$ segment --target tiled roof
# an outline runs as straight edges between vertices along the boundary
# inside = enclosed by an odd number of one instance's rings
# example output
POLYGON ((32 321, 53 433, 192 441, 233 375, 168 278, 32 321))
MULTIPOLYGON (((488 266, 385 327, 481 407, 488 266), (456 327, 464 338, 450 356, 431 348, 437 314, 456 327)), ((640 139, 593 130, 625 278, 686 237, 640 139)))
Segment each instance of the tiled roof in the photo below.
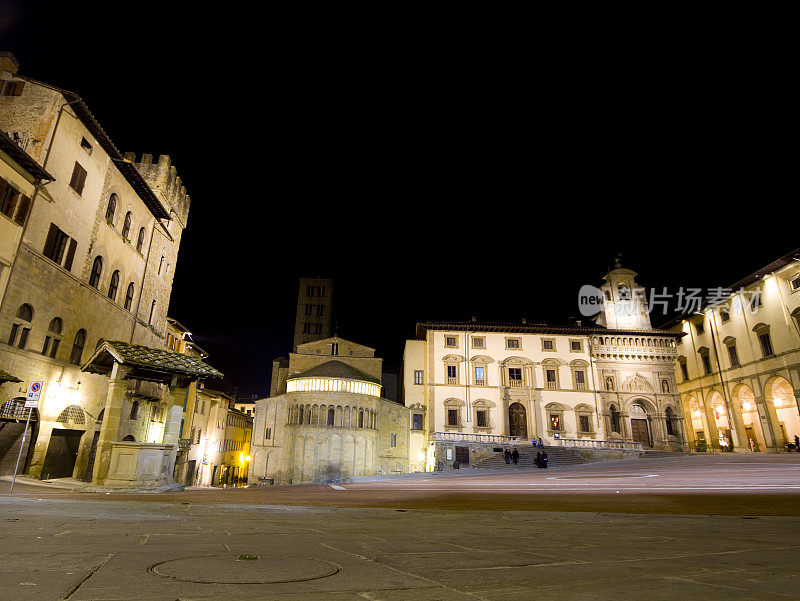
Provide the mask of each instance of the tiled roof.
POLYGON ((7 382, 13 382, 18 383, 22 381, 1 369, 0 370, 0 384, 7 382))
POLYGON ((333 360, 314 367, 304 372, 291 375, 286 379, 291 379, 315 377, 329 377, 370 382, 378 384, 378 379, 342 362, 333 360))
POLYGON ((97 358, 105 352, 110 354, 121 364, 175 374, 222 378, 223 374, 203 361, 198 357, 167 350, 153 348, 141 345, 130 344, 122 341, 105 341, 103 345, 83 368, 84 371, 96 371, 94 364, 97 358))

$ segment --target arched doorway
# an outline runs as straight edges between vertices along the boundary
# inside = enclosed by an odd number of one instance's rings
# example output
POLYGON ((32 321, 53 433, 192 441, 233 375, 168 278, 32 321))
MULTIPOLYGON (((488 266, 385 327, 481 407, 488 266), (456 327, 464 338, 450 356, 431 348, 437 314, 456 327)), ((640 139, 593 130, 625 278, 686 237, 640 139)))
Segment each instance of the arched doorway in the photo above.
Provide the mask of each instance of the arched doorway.
POLYGON ((514 402, 509 407, 509 426, 510 436, 514 437, 527 438, 527 424, 525 407, 518 402, 514 402))
POLYGON ((713 390, 707 398, 707 401, 711 406, 718 434, 718 440, 721 451, 729 452, 733 451, 732 425, 729 421, 728 414, 724 398, 718 391, 713 390))
POLYGON ((629 412, 631 427, 631 436, 634 442, 640 442, 643 446, 648 447, 652 446, 647 417, 647 412, 643 404, 635 402, 630 405, 629 412))
POLYGON ((763 451, 766 447, 756 403, 752 389, 746 385, 743 384, 736 387, 733 391, 732 395, 735 401, 733 407, 738 407, 741 413, 747 439, 746 443, 750 450, 754 452, 763 451))
POLYGON ((767 401, 773 404, 778 421, 775 431, 778 448, 783 447, 787 444, 795 445, 795 436, 800 437, 800 414, 791 384, 785 378, 778 376, 767 382, 765 389, 767 401))

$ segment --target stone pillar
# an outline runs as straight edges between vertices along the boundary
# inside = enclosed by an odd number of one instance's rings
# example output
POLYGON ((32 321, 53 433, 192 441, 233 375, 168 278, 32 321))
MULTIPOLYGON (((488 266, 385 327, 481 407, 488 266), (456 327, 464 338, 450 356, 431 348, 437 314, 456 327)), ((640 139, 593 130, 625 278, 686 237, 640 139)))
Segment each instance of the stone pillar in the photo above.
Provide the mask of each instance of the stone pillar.
POLYGON ((124 378, 130 372, 130 368, 115 361, 111 371, 100 433, 96 450, 95 460, 92 477, 92 483, 102 485, 107 477, 110 465, 112 443, 117 442, 122 408, 128 384, 124 378))
POLYGON ((779 420, 773 403, 769 402, 763 395, 755 397, 755 401, 760 422, 765 441, 766 452, 778 453, 781 449, 782 439, 779 426, 779 420))
POLYGON ((741 412, 741 404, 729 399, 727 406, 730 419, 733 423, 731 425, 732 434, 734 441, 734 452, 751 452, 741 412))
POLYGON ((721 451, 721 447, 719 441, 719 433, 716 424, 716 418, 712 407, 703 398, 702 402, 704 417, 710 439, 706 442, 709 449, 713 449, 717 451, 721 451))
POLYGON ((175 379, 170 387, 168 402, 168 406, 162 443, 166 445, 173 445, 166 474, 168 481, 172 480, 178 449, 181 433, 181 421, 185 402, 189 391, 188 385, 182 386, 179 384, 186 384, 175 379))

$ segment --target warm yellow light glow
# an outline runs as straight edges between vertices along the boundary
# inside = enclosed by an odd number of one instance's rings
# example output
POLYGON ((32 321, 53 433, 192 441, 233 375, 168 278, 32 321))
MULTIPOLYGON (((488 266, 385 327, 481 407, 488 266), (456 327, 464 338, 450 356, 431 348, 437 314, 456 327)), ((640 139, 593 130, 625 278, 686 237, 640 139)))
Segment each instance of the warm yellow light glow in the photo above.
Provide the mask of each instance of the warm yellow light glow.
POLYGON ((692 412, 692 416, 695 418, 700 418, 701 416, 701 412, 698 410, 696 410, 692 412))
POLYGON ((743 410, 749 411, 752 410, 753 406, 751 403, 747 402, 743 402, 742 405, 743 410))
POLYGON ((245 461, 249 461, 247 462, 251 461, 251 456, 248 455, 245 459, 247 460, 245 461))
POLYGON ((329 378, 301 378, 287 381, 286 388, 287 392, 310 392, 314 391, 331 392, 348 392, 358 394, 363 394, 380 397, 380 385, 367 382, 329 378))

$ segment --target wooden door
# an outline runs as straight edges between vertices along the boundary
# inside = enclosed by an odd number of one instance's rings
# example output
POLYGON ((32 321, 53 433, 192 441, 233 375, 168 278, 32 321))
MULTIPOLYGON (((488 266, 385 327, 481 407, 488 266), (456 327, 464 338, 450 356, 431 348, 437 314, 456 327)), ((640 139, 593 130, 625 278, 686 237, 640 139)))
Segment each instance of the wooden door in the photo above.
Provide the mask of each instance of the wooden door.
POLYGON ((72 476, 79 448, 79 444, 84 431, 79 430, 53 429, 48 446, 41 475, 42 479, 60 478, 72 476))
POLYGON ((455 456, 461 467, 462 466, 469 465, 469 447, 457 446, 455 448, 455 456))
POLYGON ((510 436, 519 437, 525 439, 527 438, 527 425, 525 408, 518 401, 509 405, 509 428, 510 436))
POLYGON ((632 439, 636 442, 640 442, 644 446, 651 446, 648 428, 647 420, 643 419, 631 419, 631 425, 632 439))

